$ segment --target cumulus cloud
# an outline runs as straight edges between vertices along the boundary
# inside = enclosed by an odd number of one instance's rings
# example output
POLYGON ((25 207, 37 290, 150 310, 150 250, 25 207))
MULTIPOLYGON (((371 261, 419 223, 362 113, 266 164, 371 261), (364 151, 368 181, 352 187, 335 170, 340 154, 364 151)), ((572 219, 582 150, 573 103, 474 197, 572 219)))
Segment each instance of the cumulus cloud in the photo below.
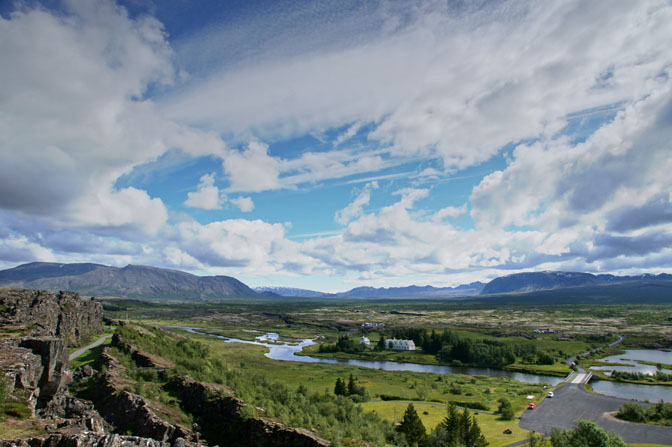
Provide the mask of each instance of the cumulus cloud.
POLYGON ((242 197, 237 197, 230 200, 230 202, 236 206, 243 212, 251 212, 254 208, 254 204, 253 200, 249 197, 244 197, 240 196, 242 197))
POLYGON ((221 209, 223 204, 226 200, 226 196, 219 189, 214 183, 214 173, 202 175, 197 186, 197 191, 187 193, 188 199, 183 203, 189 207, 199 208, 208 210, 221 209))
POLYGON ((242 191, 257 192, 278 189, 281 187, 278 177, 280 172, 280 161, 274 157, 268 154, 268 145, 257 141, 253 141, 242 151, 237 151, 233 150, 228 152, 224 159, 223 164, 224 169, 230 178, 232 191, 242 191))

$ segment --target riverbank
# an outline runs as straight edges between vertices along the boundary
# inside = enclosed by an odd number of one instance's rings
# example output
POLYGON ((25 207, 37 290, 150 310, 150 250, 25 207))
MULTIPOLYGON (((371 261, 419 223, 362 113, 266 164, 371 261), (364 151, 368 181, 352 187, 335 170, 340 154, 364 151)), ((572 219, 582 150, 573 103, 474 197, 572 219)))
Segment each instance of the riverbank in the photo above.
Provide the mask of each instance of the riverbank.
POLYGON ((413 351, 379 351, 367 350, 360 353, 333 352, 327 353, 323 352, 319 352, 319 345, 307 347, 295 355, 346 360, 387 361, 401 363, 410 363, 454 367, 499 369, 503 371, 518 372, 518 373, 542 375, 556 377, 565 377, 572 372, 572 369, 564 363, 559 362, 552 365, 532 365, 517 363, 501 367, 499 366, 486 366, 474 364, 450 363, 442 363, 438 361, 435 355, 427 354, 419 350, 413 351))

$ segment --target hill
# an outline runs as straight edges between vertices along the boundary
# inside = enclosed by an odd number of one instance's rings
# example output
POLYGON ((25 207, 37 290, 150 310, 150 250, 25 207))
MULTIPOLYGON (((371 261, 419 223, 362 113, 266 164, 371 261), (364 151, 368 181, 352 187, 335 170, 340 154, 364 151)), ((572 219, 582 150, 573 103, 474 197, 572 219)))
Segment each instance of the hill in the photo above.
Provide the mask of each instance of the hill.
POLYGON ((496 278, 485 285, 479 294, 484 295, 528 292, 596 285, 605 285, 638 281, 667 281, 672 280, 672 275, 666 274, 653 275, 648 274, 633 276, 595 275, 589 273, 544 271, 545 272, 531 272, 519 273, 496 278))
POLYGON ((100 296, 119 296, 137 298, 176 299, 213 299, 225 297, 259 297, 257 293, 235 278, 224 276, 197 276, 181 271, 138 265, 128 265, 122 268, 107 266, 99 264, 67 264, 35 262, 0 271, 0 287, 55 290, 72 290, 82 294, 100 296))

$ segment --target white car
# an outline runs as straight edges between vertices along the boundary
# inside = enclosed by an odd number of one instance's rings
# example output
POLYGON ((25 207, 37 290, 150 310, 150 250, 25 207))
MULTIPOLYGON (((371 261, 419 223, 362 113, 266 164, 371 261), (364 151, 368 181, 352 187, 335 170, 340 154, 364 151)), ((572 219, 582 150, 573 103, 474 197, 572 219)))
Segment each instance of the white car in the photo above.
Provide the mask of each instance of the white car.
POLYGON ((554 397, 554 393, 552 391, 548 393, 547 396, 548 398, 552 398, 554 397))

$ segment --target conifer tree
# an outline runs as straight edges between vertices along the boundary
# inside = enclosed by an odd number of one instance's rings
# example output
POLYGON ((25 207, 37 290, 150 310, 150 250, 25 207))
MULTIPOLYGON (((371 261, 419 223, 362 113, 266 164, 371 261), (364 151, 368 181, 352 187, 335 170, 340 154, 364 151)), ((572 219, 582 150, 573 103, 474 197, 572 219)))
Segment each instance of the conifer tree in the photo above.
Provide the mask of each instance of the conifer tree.
POLYGON ((396 429, 399 433, 403 434, 409 446, 413 446, 422 447, 426 445, 427 439, 426 430, 415 409, 414 408, 413 404, 409 404, 404 414, 404 416, 400 424, 396 429))
POLYGON ((334 393, 335 395, 339 395, 346 396, 347 394, 347 390, 345 382, 339 377, 336 381, 334 389, 334 393))
POLYGON ((347 386, 347 391, 348 395, 353 395, 358 394, 358 390, 356 384, 355 385, 355 380, 352 373, 351 373, 349 377, 349 380, 347 386))

